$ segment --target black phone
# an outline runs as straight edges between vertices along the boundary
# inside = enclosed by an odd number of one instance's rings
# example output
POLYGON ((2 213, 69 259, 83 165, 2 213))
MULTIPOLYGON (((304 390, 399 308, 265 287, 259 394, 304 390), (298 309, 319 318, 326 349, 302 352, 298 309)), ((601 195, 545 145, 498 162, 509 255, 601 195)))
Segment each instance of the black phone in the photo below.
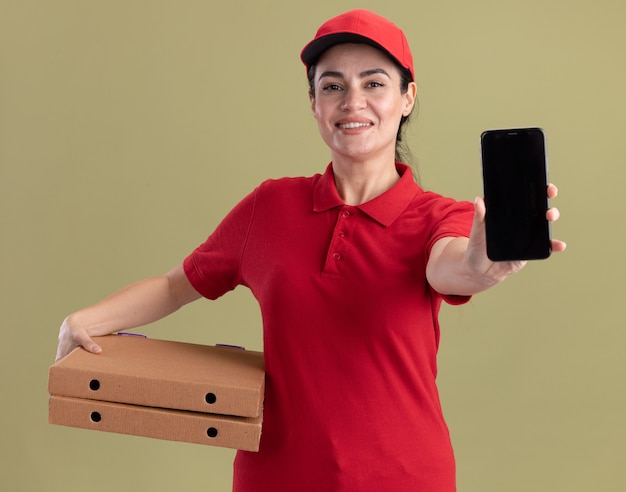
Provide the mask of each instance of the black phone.
POLYGON ((548 180, 547 175, 546 142, 545 132, 541 128, 491 129, 481 134, 481 148, 484 196, 486 208, 485 224, 486 228, 487 256, 493 261, 536 260, 548 258, 551 253, 551 239, 550 224, 546 217, 546 212, 549 206, 547 195, 548 180))

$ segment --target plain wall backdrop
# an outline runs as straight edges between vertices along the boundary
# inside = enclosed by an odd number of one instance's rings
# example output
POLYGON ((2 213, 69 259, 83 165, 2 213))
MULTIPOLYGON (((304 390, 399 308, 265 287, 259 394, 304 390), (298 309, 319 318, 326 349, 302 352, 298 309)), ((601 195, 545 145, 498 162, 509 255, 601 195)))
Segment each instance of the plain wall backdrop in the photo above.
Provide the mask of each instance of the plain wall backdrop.
MULTIPOLYGON (((305 73, 298 54, 324 20, 351 8, 370 8, 402 26, 414 51, 420 106, 409 129, 409 141, 424 187, 460 199, 472 200, 481 190, 479 134, 487 128, 542 126, 547 133, 550 176, 562 193, 553 203, 563 212, 553 235, 569 243, 567 252, 530 265, 519 274, 460 308, 443 307, 439 386, 458 461, 459 492, 626 491, 623 462, 626 455, 625 332, 622 317, 625 242, 623 184, 626 177, 626 65, 624 61, 626 4, 617 0, 578 1, 574 0, 458 0, 306 2, 275 1, 0 0, 0 242, 2 341, 0 345, 0 489, 7 492, 230 490, 234 451, 47 425, 47 369, 54 359, 58 327, 66 315, 135 280, 166 271, 178 263, 213 230, 223 215, 264 178, 321 173, 330 159, 310 111, 305 73)), ((217 302, 201 301, 141 331, 152 337, 211 344, 228 343, 262 350, 260 315, 252 295, 241 287, 217 302)))

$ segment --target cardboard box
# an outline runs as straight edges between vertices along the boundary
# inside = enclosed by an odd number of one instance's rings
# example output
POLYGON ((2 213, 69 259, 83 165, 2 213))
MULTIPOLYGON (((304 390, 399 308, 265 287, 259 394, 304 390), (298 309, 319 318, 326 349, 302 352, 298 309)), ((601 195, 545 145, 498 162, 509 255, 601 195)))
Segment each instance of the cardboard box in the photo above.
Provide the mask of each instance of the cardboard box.
POLYGON ((200 345, 125 335, 111 335, 94 338, 103 350, 102 354, 93 355, 79 347, 49 368, 48 392, 53 395, 180 410, 246 417, 259 417, 262 412, 265 383, 263 356, 261 352, 249 351, 236 348, 200 345))
POLYGON ((203 413, 144 407, 132 405, 66 397, 52 395, 49 400, 49 423, 73 427, 168 440, 179 441, 251 451, 258 451, 261 432, 261 417, 250 418, 221 416, 203 413))

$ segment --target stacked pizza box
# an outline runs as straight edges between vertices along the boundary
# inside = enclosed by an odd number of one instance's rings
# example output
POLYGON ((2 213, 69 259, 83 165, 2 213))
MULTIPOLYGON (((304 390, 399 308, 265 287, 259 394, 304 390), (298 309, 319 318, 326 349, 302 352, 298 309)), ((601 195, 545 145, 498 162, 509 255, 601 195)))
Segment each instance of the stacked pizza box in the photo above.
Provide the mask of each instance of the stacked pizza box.
POLYGON ((49 397, 49 423, 60 425, 161 439, 196 443, 258 452, 261 433, 265 377, 262 353, 229 346, 209 346, 147 338, 130 334, 118 334, 94 338, 104 351, 96 356, 79 347, 50 367, 48 385, 49 397))

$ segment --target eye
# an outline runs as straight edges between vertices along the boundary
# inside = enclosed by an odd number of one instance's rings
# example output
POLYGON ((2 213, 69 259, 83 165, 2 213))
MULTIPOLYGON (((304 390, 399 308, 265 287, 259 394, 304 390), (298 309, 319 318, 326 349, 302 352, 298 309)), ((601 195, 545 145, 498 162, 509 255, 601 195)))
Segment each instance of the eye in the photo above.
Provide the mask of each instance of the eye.
POLYGON ((366 87, 373 88, 384 87, 385 84, 381 83, 383 82, 375 81, 371 81, 366 84, 366 87))
POLYGON ((330 83, 323 86, 322 89, 325 92, 330 92, 343 90, 339 84, 334 83, 330 83))

